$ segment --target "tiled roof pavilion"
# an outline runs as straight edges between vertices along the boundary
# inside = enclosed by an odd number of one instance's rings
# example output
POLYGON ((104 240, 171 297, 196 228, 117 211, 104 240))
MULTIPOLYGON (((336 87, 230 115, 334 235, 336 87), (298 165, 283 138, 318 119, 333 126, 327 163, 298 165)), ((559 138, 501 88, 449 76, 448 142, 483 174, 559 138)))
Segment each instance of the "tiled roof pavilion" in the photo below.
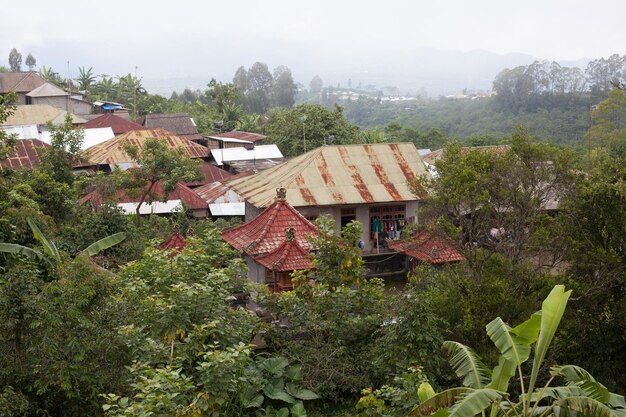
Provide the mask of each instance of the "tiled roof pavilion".
POLYGON ((250 256, 258 262, 269 269, 278 266, 280 271, 307 269, 311 267, 311 261, 308 254, 313 248, 305 236, 310 235, 319 235, 318 229, 285 201, 283 189, 276 201, 250 222, 227 230, 222 233, 222 238, 240 252, 250 256), (290 239, 289 234, 293 234, 290 239))

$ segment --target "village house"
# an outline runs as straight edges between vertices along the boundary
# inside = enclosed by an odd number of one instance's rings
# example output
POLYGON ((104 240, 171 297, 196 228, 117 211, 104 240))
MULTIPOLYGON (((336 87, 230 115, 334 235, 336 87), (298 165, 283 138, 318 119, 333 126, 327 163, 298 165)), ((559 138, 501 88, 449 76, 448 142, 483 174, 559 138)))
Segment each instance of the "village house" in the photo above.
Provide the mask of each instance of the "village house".
POLYGON ((274 144, 262 145, 256 145, 252 143, 249 145, 218 149, 210 149, 210 161, 219 166, 221 166, 226 170, 235 174, 241 173, 250 170, 255 170, 260 171, 280 164, 284 158, 278 146, 274 144))
POLYGON ((81 126, 83 129, 102 128, 111 128, 112 132, 116 136, 135 130, 144 130, 143 126, 129 120, 113 113, 104 113, 88 121, 81 126))
POLYGON ((225 230, 221 237, 243 255, 248 267, 248 277, 252 282, 263 283, 267 284, 272 291, 282 291, 292 289, 291 274, 297 270, 305 270, 313 268, 311 254, 313 248, 307 236, 316 236, 320 233, 315 226, 290 205, 286 199, 287 190, 280 188, 274 191, 276 196, 271 204, 267 207, 254 218, 241 225, 225 230))
POLYGON ((387 246, 385 241, 398 239, 403 228, 408 224, 417 222, 419 208, 426 197, 425 191, 416 196, 408 184, 421 175, 427 175, 426 169, 413 143, 375 144, 323 146, 263 171, 258 174, 229 179, 223 182, 246 201, 246 220, 251 220, 272 203, 274 190, 283 186, 286 190, 286 201, 308 219, 313 220, 322 215, 328 215, 335 220, 337 227, 342 227, 354 219, 364 224, 360 243, 365 254, 379 253, 382 247, 387 246))
POLYGON ((22 140, 18 140, 14 149, 10 151, 6 159, 0 161, 0 171, 8 169, 16 170, 27 169, 32 169, 41 164, 41 150, 51 145, 38 139, 24 139, 22 140))
POLYGON ((0 95, 4 95, 10 92, 16 92, 16 105, 22 105, 30 104, 27 94, 46 83, 46 80, 42 78, 39 74, 32 72, 8 72, 4 73, 0 73, 0 95))

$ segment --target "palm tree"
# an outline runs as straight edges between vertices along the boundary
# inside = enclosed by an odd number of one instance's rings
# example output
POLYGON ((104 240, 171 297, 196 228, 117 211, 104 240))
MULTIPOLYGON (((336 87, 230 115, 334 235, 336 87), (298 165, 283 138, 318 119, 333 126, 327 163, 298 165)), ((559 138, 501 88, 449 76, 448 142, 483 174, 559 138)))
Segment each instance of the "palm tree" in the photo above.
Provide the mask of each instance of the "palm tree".
MULTIPOLYGON (((0 252, 26 256, 27 257, 41 260, 52 269, 57 269, 63 264, 63 260, 59 251, 55 244, 48 239, 30 217, 26 219, 32 231, 34 236, 41 244, 43 248, 43 252, 22 245, 7 243, 0 243, 0 252)), ((87 248, 80 252, 79 256, 84 255, 90 257, 123 241, 127 236, 121 232, 106 237, 91 244, 87 248)))
POLYGON ((79 74, 77 79, 78 85, 79 90, 83 91, 87 94, 87 90, 96 82, 96 77, 93 72, 93 68, 91 67, 87 70, 82 66, 78 68, 79 74))
POLYGON ((573 365, 555 366, 551 368, 549 381, 542 387, 537 387, 538 376, 549 346, 555 334, 565 309, 571 290, 566 292, 562 285, 557 285, 543 302, 542 309, 517 327, 511 328, 499 317, 486 326, 487 333, 500 352, 498 365, 492 370, 488 369, 478 355, 468 347, 460 343, 450 341, 444 342, 444 350, 451 355, 450 362, 455 372, 462 380, 464 386, 451 389, 436 394, 427 382, 420 387, 422 403, 410 413, 410 417, 472 417, 476 416, 505 417, 557 417, 574 414, 579 417, 626 417, 626 403, 623 396, 611 393, 585 370, 573 365), (521 393, 515 401, 507 392, 510 380, 517 372, 521 393), (530 358, 533 343, 534 347, 533 363, 528 385, 521 366, 530 358), (567 383, 563 386, 551 387, 552 382, 558 378, 567 383))

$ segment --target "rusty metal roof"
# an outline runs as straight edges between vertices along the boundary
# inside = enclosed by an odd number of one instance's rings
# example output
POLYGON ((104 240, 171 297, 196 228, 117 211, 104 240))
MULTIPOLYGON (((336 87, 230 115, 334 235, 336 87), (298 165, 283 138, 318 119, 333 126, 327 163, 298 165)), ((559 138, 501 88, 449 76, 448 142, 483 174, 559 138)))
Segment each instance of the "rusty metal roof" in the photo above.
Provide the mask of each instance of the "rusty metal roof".
POLYGON ((172 133, 190 140, 202 140, 203 136, 199 134, 196 125, 191 117, 186 113, 172 113, 168 114, 162 113, 156 113, 147 115, 138 121, 146 128, 153 129, 164 129, 172 133))
POLYGON ((107 113, 90 120, 81 127, 86 128, 99 128, 110 127, 115 135, 126 133, 133 130, 144 130, 143 126, 123 118, 111 113, 107 113))
POLYGON ((408 182, 421 175, 427 175, 427 171, 413 143, 398 143, 396 144, 369 144, 324 146, 267 169, 256 175, 239 178, 228 179, 224 183, 232 188, 247 201, 257 207, 266 207, 274 201, 275 189, 282 187, 287 188, 287 200, 293 207, 375 203, 408 201, 420 199, 414 195, 409 187, 408 182))
POLYGON ((91 147, 81 152, 80 156, 91 164, 116 164, 132 162, 132 158, 125 152, 125 147, 129 145, 133 145, 141 148, 147 139, 154 138, 163 139, 171 149, 183 148, 185 154, 191 158, 203 158, 208 156, 208 148, 197 144, 186 139, 168 132, 162 129, 146 129, 144 130, 134 130, 121 135, 91 147))
POLYGON ((17 141, 15 148, 11 151, 6 159, 0 161, 0 170, 7 168, 10 168, 14 170, 25 169, 31 169, 39 165, 41 161, 40 149, 51 146, 50 145, 38 139, 21 139, 17 141))
POLYGON ((276 199, 274 203, 255 218, 249 222, 226 230, 222 232, 222 238, 240 252, 245 253, 253 257, 270 253, 283 244, 286 239, 286 229, 294 228, 295 240, 299 245, 307 251, 312 249, 311 245, 307 239, 306 235, 319 235, 319 230, 284 200, 276 199))
MULTIPOLYGON (((46 104, 34 104, 32 105, 17 105, 14 114, 8 117, 4 124, 8 126, 21 125, 30 125, 45 124, 48 122, 55 124, 59 124, 64 122, 66 111, 46 104)), ((72 114, 73 123, 85 123, 86 120, 76 115, 72 114)))
POLYGON ((242 140, 252 142, 263 140, 267 137, 261 134, 251 132, 237 131, 230 131, 228 132, 213 134, 207 137, 218 140, 231 139, 242 140))
POLYGON ((170 255, 174 255, 182 251, 186 246, 187 242, 184 236, 177 230, 170 236, 170 237, 159 245, 159 248, 165 251, 168 251, 170 255))
POLYGON ((439 232, 423 230, 406 240, 387 241, 390 248, 426 263, 435 264, 464 261, 465 257, 457 250, 449 239, 439 232))
POLYGON ((206 161, 200 161, 200 166, 199 170, 201 175, 202 175, 203 179, 199 181, 187 182, 186 185, 192 187, 196 186, 200 186, 213 183, 217 181, 221 181, 234 176, 232 173, 218 167, 206 161))

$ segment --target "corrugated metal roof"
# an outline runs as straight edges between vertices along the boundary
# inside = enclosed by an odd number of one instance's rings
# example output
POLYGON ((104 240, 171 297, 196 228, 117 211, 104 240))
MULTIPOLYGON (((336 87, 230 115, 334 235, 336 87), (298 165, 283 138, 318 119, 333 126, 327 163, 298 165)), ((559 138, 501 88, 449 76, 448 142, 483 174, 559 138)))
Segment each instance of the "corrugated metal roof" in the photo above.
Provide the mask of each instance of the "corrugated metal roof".
POLYGON ((17 135, 17 139, 39 139, 41 134, 38 125, 34 124, 29 125, 6 126, 2 126, 2 130, 4 130, 7 134, 12 135, 17 135))
POLYGON ((249 132, 236 131, 223 132, 225 133, 214 134, 208 137, 212 139, 221 140, 227 141, 227 139, 242 140, 252 142, 260 141, 261 140, 266 139, 266 136, 261 134, 249 132))
POLYGON ((6 73, 0 73, 0 94, 9 93, 7 92, 14 91, 20 93, 26 93, 46 83, 45 79, 44 79, 36 73, 30 72, 8 72, 6 73))
POLYGON ((165 251, 170 251, 173 255, 183 250, 186 246, 187 242, 183 235, 179 231, 175 231, 169 238, 159 245, 159 248, 165 251))
POLYGON ((45 97, 64 96, 68 96, 69 94, 60 88, 50 83, 47 82, 27 93, 26 96, 33 97, 45 97))
POLYGON ((212 156, 218 165, 223 165, 224 162, 239 161, 247 161, 267 159, 277 159, 284 158, 277 145, 273 144, 269 145, 258 145, 251 149, 247 149, 244 147, 237 147, 221 149, 211 149, 210 151, 212 156))
POLYGON ((397 144, 373 144, 324 146, 267 169, 256 175, 226 180, 225 184, 233 189, 247 201, 257 207, 266 207, 273 202, 276 189, 282 187, 287 188, 287 200, 294 207, 377 203, 419 200, 413 193, 407 183, 422 175, 428 174, 413 143, 399 143, 397 144))
POLYGON ((210 163, 203 160, 200 163, 200 172, 204 180, 186 183, 186 185, 191 186, 200 186, 233 177, 233 174, 210 163))
POLYGON ((438 264, 450 262, 457 262, 465 260, 464 256, 455 248, 450 240, 436 232, 432 232, 427 230, 422 230, 416 235, 406 240, 388 241, 389 247, 399 252, 427 263, 434 264, 438 264))
POLYGON ((141 125, 130 121, 111 113, 107 113, 100 116, 89 121, 82 126, 84 128, 96 128, 111 127, 115 135, 122 134, 134 130, 142 130, 145 128, 141 125))
POLYGON ((190 140, 200 140, 204 138, 199 134, 196 125, 188 114, 184 113, 178 113, 168 114, 156 113, 146 115, 141 122, 144 127, 152 129, 161 128, 190 140))
POLYGON ((249 222, 226 230, 222 232, 222 238, 240 252, 254 257, 258 255, 268 254, 280 246, 286 239, 286 229, 293 228, 295 232, 295 239, 299 245, 308 251, 312 249, 311 245, 307 239, 306 235, 316 235, 320 234, 315 226, 284 200, 277 199, 274 203, 255 218, 249 222))
MULTIPOLYGON (((155 196, 154 200, 159 200, 152 203, 152 208, 147 208, 141 207, 141 214, 158 213, 165 213, 170 212, 181 203, 187 208, 192 209, 208 209, 208 204, 204 200, 191 189, 180 182, 177 183, 175 189, 169 192, 165 203, 162 203, 165 192, 163 185, 159 180, 153 187, 152 192, 155 196)), ((141 196, 130 196, 122 190, 119 190, 111 200, 124 209, 133 207, 136 208, 141 196)), ((94 190, 80 200, 80 204, 84 204, 90 202, 96 207, 100 206, 103 202, 101 195, 94 190)), ((144 205, 151 206, 147 200, 144 205)))
POLYGON ((207 148, 161 129, 144 129, 131 131, 89 148, 80 153, 81 157, 93 164, 115 164, 132 162, 131 157, 125 152, 125 147, 132 144, 140 149, 148 138, 158 138, 164 140, 171 149, 175 149, 182 147, 186 155, 192 158, 202 158, 207 156, 208 152, 207 148))
POLYGON ((39 165, 41 161, 40 149, 51 146, 37 139, 22 139, 17 141, 16 146, 13 151, 9 153, 7 159, 0 161, 0 170, 10 168, 14 170, 25 169, 31 169, 39 165))
MULTIPOLYGON (((54 124, 59 124, 64 122, 66 111, 46 104, 34 104, 32 105, 18 105, 14 114, 7 119, 4 124, 5 126, 26 125, 32 125, 45 124, 50 121, 54 124)), ((72 114, 73 123, 85 123, 86 120, 76 115, 72 114)))
POLYGON ((245 203, 241 202, 242 203, 217 203, 209 204, 209 209, 212 216, 245 216, 245 203))
POLYGON ((229 203, 244 203, 245 201, 234 191, 220 182, 218 181, 208 184, 207 184, 194 189, 195 192, 209 204, 214 203, 222 204, 229 203))

